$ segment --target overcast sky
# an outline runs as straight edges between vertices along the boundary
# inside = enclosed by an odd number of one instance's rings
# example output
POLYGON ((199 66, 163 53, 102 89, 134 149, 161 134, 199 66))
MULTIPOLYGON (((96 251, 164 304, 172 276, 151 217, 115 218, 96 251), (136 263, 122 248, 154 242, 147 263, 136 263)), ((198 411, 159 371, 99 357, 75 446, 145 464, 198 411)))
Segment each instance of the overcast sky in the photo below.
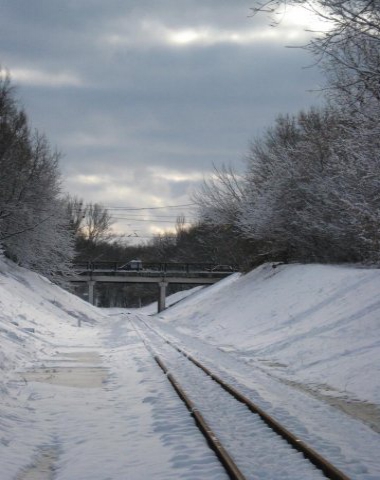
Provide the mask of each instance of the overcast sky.
MULTIPOLYGON (((108 207, 155 207, 190 204, 189 194, 212 169, 212 164, 231 163, 240 169, 250 141, 272 123, 278 113, 293 113, 321 102, 320 95, 312 92, 322 85, 321 75, 316 67, 308 68, 314 60, 301 49, 288 49, 285 45, 300 45, 306 41, 305 26, 311 22, 301 10, 289 11, 277 29, 270 28, 268 17, 250 17, 253 0, 0 0, 0 65, 9 70, 33 126, 46 134, 51 143, 63 153, 61 164, 65 189, 72 194, 108 207)), ((186 208, 136 211, 110 210, 117 217, 127 217, 114 226, 119 231, 144 237, 172 226, 170 222, 180 212, 192 217, 186 208), (140 221, 155 217, 156 223, 140 221)))

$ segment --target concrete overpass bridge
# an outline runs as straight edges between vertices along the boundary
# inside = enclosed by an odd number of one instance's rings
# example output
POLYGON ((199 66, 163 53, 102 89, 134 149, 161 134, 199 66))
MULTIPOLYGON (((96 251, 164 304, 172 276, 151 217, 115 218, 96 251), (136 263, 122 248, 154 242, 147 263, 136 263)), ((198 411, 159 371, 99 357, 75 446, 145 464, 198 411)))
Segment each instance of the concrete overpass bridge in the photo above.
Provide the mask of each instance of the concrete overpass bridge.
POLYGON ((76 276, 70 280, 72 284, 85 283, 88 285, 88 298, 90 303, 95 304, 95 287, 96 283, 154 283, 158 285, 158 312, 165 309, 166 288, 170 283, 179 284, 206 285, 213 284, 231 274, 240 270, 236 265, 223 265, 199 263, 144 263, 137 261, 131 261, 127 263, 115 262, 84 262, 75 264, 76 276))

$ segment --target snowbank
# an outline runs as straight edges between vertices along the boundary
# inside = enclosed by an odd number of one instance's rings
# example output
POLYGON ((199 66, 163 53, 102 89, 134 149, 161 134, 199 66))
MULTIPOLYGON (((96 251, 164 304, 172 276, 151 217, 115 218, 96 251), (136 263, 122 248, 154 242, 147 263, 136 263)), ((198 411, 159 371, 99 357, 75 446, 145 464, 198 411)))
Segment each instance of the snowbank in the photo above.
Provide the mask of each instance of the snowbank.
POLYGON ((269 263, 243 276, 233 276, 190 297, 161 314, 159 318, 183 333, 200 338, 255 366, 266 370, 271 374, 330 396, 342 396, 347 399, 380 404, 380 297, 380 270, 349 267, 316 265, 285 265, 274 268, 269 263))
POLYGON ((49 351, 49 340, 59 342, 60 334, 64 335, 65 341, 68 333, 73 338, 80 338, 81 332, 77 326, 83 322, 90 326, 97 320, 104 319, 106 314, 52 283, 42 276, 20 267, 7 260, 0 258, 0 329, 1 339, 0 362, 1 381, 10 369, 23 367, 36 356, 37 352, 43 350, 49 351))

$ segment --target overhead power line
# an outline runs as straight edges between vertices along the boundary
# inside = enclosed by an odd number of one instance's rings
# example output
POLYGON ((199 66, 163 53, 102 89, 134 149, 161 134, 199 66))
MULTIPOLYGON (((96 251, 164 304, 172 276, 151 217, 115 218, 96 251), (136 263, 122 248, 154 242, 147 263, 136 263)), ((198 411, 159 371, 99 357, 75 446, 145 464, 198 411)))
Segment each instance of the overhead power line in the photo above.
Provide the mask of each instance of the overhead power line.
POLYGON ((162 234, 150 235, 143 235, 123 234, 114 234, 113 237, 128 239, 132 240, 135 239, 157 239, 160 237, 162 237, 166 239, 176 239, 177 237, 173 235, 162 234))
MULTIPOLYGON (((119 218, 143 218, 147 219, 147 218, 150 214, 146 213, 147 214, 135 214, 131 213, 125 214, 127 216, 120 216, 123 215, 123 212, 119 213, 112 214, 113 218, 116 218, 115 215, 119 218)), ((169 215, 160 215, 152 214, 155 217, 148 218, 148 220, 157 219, 159 218, 174 219, 175 222, 178 218, 178 216, 173 216, 173 214, 169 215)))
POLYGON ((150 210, 167 209, 171 209, 187 207, 193 206, 197 205, 194 203, 188 203, 190 204, 171 205, 156 207, 134 207, 118 206, 112 207, 114 206, 105 206, 103 207, 109 210, 127 210, 134 211, 139 210, 137 211, 144 210, 150 210))
MULTIPOLYGON (((98 203, 101 207, 107 210, 114 210, 137 211, 151 210, 170 209, 174 209, 186 207, 191 207, 197 205, 194 203, 175 205, 171 205, 156 207, 139 207, 117 206, 109 206, 98 203)), ((83 209, 94 205, 95 204, 86 204, 81 206, 74 208, 75 211, 82 211, 83 209)))
MULTIPOLYGON (((112 218, 115 220, 121 221, 120 220, 132 222, 139 222, 158 223, 169 223, 171 224, 176 223, 176 220, 164 220, 144 219, 138 219, 125 217, 121 217, 113 216, 112 218)), ((183 223, 188 224, 191 222, 186 221, 183 223)))

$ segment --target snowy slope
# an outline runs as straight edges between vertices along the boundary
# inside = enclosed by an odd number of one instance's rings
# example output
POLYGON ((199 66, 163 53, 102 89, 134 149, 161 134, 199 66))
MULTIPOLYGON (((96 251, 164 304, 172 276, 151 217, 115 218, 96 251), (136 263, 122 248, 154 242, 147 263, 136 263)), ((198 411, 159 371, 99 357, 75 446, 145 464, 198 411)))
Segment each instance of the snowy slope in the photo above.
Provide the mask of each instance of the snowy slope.
POLYGON ((56 480, 118 480, 126 475, 129 480, 143 480, 145 474, 157 479, 192 478, 191 467, 199 461, 203 469, 202 479, 219 480, 223 478, 218 466, 204 448, 171 388, 157 373, 153 360, 133 330, 128 319, 142 316, 152 324, 207 356, 218 352, 213 361, 227 370, 240 372, 239 383, 263 381, 255 387, 275 414, 289 422, 290 429, 302 429, 315 447, 337 459, 354 479, 373 480, 380 476, 378 448, 380 385, 379 365, 380 353, 379 307, 380 271, 375 269, 313 265, 263 266, 246 275, 235 274, 212 286, 176 294, 168 303, 174 305, 158 315, 153 315, 153 306, 129 313, 118 309, 97 309, 39 276, 0 258, 0 448, 1 480, 51 479, 43 474, 44 462, 54 466, 56 480), (191 443, 193 452, 185 462, 176 460, 178 453, 191 443), (340 409, 318 406, 319 399, 336 406, 340 409), (148 444, 150 456, 145 456, 148 444))
POLYGON ((191 478, 191 471, 195 464, 201 478, 212 480, 223 480, 227 478, 214 453, 205 447, 205 440, 152 357, 130 326, 125 316, 117 317, 94 307, 49 282, 39 276, 0 258, 0 480, 70 480, 139 479, 150 478, 162 480, 191 478), (178 453, 187 449, 186 459, 182 459, 178 453))
POLYGON ((286 265, 275 268, 268 264, 240 277, 234 276, 192 296, 161 314, 160 318, 180 331, 205 340, 247 362, 265 369, 273 375, 303 384, 324 394, 344 397, 352 400, 380 404, 380 271, 376 269, 314 265, 286 265))
POLYGON ((75 296, 53 284, 42 276, 16 266, 11 262, 0 258, 0 330, 1 338, 0 365, 2 376, 11 368, 18 367, 35 358, 40 348, 49 349, 49 341, 59 341, 60 333, 66 337, 68 331, 74 336, 78 335, 78 324, 83 323, 91 326, 98 320, 104 319, 106 314, 98 309, 84 302, 75 296))

